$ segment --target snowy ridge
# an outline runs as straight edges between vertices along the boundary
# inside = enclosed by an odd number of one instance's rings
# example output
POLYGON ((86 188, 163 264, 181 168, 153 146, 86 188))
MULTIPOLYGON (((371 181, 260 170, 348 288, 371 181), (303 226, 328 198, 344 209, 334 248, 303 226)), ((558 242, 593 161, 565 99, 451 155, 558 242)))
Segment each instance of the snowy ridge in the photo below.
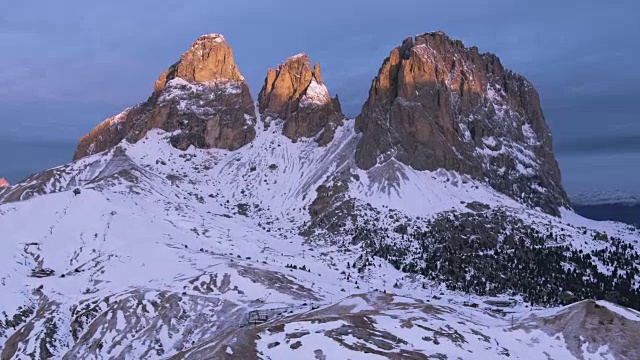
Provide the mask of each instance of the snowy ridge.
POLYGON ((325 148, 321 148, 311 139, 302 139, 295 143, 282 136, 282 122, 275 120, 266 130, 262 121, 257 122, 256 129, 260 134, 253 142, 239 150, 233 152, 217 149, 204 150, 189 148, 185 153, 167 146, 163 132, 151 131, 140 147, 136 144, 128 147, 127 153, 140 164, 163 176, 174 174, 188 180, 199 182, 198 191, 210 195, 222 202, 231 201, 235 203, 245 202, 258 205, 257 211, 283 216, 290 212, 305 212, 304 207, 314 199, 309 195, 338 167, 348 161, 350 153, 349 146, 354 142, 355 136, 352 130, 352 122, 336 131, 336 140, 325 148), (190 158, 191 167, 188 172, 174 173, 176 163, 190 158), (156 165, 157 159, 164 161, 168 165, 156 165))
POLYGON ((123 122, 126 118, 131 109, 132 108, 127 108, 120 113, 112 117, 105 120, 107 122, 112 126, 116 126, 123 122))
POLYGON ((299 105, 302 107, 316 106, 320 106, 331 102, 331 99, 328 90, 324 84, 320 84, 314 79, 313 79, 306 90, 300 101, 299 105))
POLYGON ((216 33, 212 33, 210 34, 206 34, 201 36, 201 38, 211 38, 217 40, 215 41, 224 42, 226 41, 225 37, 221 34, 216 33))
POLYGON ((289 57, 287 60, 293 60, 297 59, 308 56, 306 54, 301 52, 301 53, 296 54, 289 57))

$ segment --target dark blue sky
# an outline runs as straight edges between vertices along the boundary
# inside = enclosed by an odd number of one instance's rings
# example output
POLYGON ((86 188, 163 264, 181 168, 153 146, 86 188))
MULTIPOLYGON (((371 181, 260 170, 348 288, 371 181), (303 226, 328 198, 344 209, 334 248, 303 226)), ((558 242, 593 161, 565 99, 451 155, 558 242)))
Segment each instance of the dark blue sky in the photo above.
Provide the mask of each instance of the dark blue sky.
POLYGON ((568 192, 613 188, 640 192, 640 122, 635 107, 640 101, 640 69, 636 63, 639 57, 640 6, 636 0, 599 1, 516 1, 508 0, 428 1, 422 0, 305 2, 301 1, 161 1, 113 0, 106 2, 67 0, 63 2, 5 2, 0 13, 0 156, 0 175, 14 181, 42 168, 66 162, 71 158, 77 139, 105 118, 147 98, 158 75, 178 58, 200 34, 215 32, 223 33, 234 50, 236 61, 256 96, 267 70, 290 55, 303 51, 321 62, 324 79, 332 93, 338 93, 348 114, 356 115, 367 94, 371 79, 390 50, 408 36, 427 31, 441 30, 471 46, 498 54, 505 66, 528 77, 537 86, 554 139, 568 192))

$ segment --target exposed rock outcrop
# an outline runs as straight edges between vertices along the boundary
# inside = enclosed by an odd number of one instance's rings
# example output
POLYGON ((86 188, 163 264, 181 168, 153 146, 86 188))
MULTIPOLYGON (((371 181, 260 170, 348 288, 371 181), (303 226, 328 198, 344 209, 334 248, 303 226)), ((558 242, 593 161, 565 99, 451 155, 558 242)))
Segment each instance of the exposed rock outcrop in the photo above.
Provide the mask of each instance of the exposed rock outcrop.
POLYGON ((331 98, 327 89, 323 82, 319 62, 312 69, 309 57, 305 54, 299 54, 289 58, 275 69, 269 69, 263 86, 258 98, 260 111, 263 116, 281 119, 285 121, 283 134, 295 142, 300 138, 315 138, 320 145, 325 145, 333 139, 336 127, 341 125, 344 119, 338 97, 331 98))
POLYGON ((9 187, 10 185, 10 184, 6 179, 2 178, 0 178, 0 188, 9 187))
POLYGON ((155 83, 154 92, 147 101, 106 120, 81 139, 73 159, 80 158, 110 149, 124 139, 133 142, 140 140, 150 129, 157 128, 170 132, 177 132, 170 140, 176 148, 185 149, 192 145, 199 148, 217 148, 235 150, 250 142, 255 136, 255 108, 247 85, 235 64, 231 49, 222 35, 212 34, 199 37, 180 60, 164 72, 155 83))
POLYGON ((231 47, 227 46, 225 38, 219 34, 208 34, 200 37, 193 43, 189 50, 182 55, 180 60, 165 71, 155 83, 154 91, 162 91, 166 86, 169 81, 175 78, 180 78, 191 83, 206 83, 218 81, 232 81, 245 82, 237 67, 234 60, 231 47))
POLYGON ((407 39, 390 53, 372 83, 368 98, 356 120, 356 131, 363 133, 356 151, 356 161, 359 168, 368 169, 393 159, 419 170, 435 170, 441 168, 460 172, 489 183, 493 188, 529 205, 542 208, 546 212, 559 215, 559 208, 569 204, 561 184, 560 171, 552 151, 551 133, 545 122, 537 91, 525 78, 504 68, 497 56, 487 53, 481 55, 476 47, 466 48, 460 41, 451 39, 441 32, 433 32, 407 39))

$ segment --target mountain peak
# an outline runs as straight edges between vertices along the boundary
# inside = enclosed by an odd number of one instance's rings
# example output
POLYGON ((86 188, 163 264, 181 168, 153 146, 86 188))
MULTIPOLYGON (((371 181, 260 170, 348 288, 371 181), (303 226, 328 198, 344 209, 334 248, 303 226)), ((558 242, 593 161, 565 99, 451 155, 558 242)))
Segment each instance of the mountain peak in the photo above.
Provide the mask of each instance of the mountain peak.
POLYGON ((418 40, 416 39, 427 37, 437 38, 450 41, 462 42, 459 40, 452 40, 450 36, 445 32, 441 30, 435 30, 417 34, 412 38, 416 40, 418 40))
POLYGON ((288 57, 284 63, 277 66, 276 69, 269 69, 264 85, 259 95, 259 100, 260 112, 266 115, 277 117, 286 120, 297 107, 297 103, 312 80, 312 70, 309 57, 305 53, 301 53, 288 57))
POLYGON ((223 35, 217 34, 207 34, 201 36, 193 42, 190 48, 183 54, 178 62, 174 64, 161 74, 155 84, 154 91, 156 92, 162 90, 171 79, 180 78, 190 83, 204 83, 234 81, 244 81, 244 77, 240 73, 234 60, 231 47, 227 45, 226 40, 223 35))
POLYGON ((363 134, 356 151, 356 162, 361 169, 368 169, 393 159, 419 170, 436 170, 442 168, 459 172, 487 182, 495 189, 528 204, 558 216, 560 207, 569 205, 561 184, 559 167, 553 155, 550 131, 545 121, 537 92, 525 78, 504 68, 496 55, 480 54, 475 46, 468 48, 460 41, 451 39, 442 32, 432 32, 405 39, 385 60, 372 84, 368 98, 356 120, 356 130, 363 134))
POLYGON ((310 58, 306 54, 300 53, 288 58, 274 69, 269 69, 258 98, 260 111, 265 117, 278 118, 285 121, 284 130, 284 135, 295 141, 302 137, 312 138, 322 133, 317 140, 322 144, 328 143, 332 138, 335 127, 342 123, 344 117, 341 112, 339 101, 330 97, 329 92, 323 82, 319 61, 312 68, 310 58))
POLYGON ((434 30, 436 31, 431 31, 415 35, 418 37, 424 35, 441 36, 448 37, 448 36, 444 31, 440 30, 434 30))
POLYGON ((162 73, 155 83, 154 91, 147 101, 104 121, 79 141, 74 160, 113 148, 121 141, 126 139, 130 142, 136 142, 143 138, 149 130, 156 128, 175 133, 171 138, 172 145, 179 149, 185 150, 190 146, 201 148, 217 148, 235 150, 245 145, 255 138, 255 107, 248 86, 234 61, 231 47, 227 45, 225 38, 219 34, 206 34, 196 39, 187 51, 183 53, 179 60, 162 73))
POLYGON ((0 178, 0 188, 6 187, 10 186, 10 184, 6 179, 2 178, 0 178))

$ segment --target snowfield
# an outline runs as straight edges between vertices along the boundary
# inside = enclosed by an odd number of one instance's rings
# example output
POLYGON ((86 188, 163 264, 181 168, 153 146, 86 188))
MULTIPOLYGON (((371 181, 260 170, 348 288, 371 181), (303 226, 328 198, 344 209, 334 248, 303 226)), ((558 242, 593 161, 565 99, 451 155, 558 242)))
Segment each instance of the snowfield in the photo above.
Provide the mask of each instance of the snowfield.
MULTIPOLYGON (((405 274, 379 258, 361 274, 354 266, 362 246, 310 240, 299 232, 312 221, 308 211, 320 186, 330 183, 337 172, 349 168, 356 177, 347 194, 355 201, 383 211, 396 210, 409 217, 429 217, 447 210, 466 211, 468 203, 477 202, 504 209, 538 228, 550 227, 568 235, 566 242, 589 250, 599 243, 572 243, 570 235, 586 231, 605 231, 637 244, 638 231, 617 223, 590 221, 566 209, 560 219, 527 207, 463 175, 448 171, 420 172, 393 161, 366 171, 355 169, 353 155, 358 136, 353 130, 353 119, 338 129, 332 143, 320 148, 312 138, 293 143, 281 134, 283 125, 275 120, 267 130, 258 118, 256 140, 237 151, 189 149, 183 152, 168 145, 169 134, 155 129, 137 144, 122 143, 118 148, 43 172, 0 192, 0 354, 1 359, 45 358, 84 359, 567 359, 640 359, 640 314, 607 302, 584 301, 561 308, 536 308, 513 296, 515 306, 502 309, 484 302, 490 299, 452 291, 419 275, 405 274), (605 320, 608 327, 577 326, 605 320)), ((492 300, 510 300, 507 295, 492 300)))

